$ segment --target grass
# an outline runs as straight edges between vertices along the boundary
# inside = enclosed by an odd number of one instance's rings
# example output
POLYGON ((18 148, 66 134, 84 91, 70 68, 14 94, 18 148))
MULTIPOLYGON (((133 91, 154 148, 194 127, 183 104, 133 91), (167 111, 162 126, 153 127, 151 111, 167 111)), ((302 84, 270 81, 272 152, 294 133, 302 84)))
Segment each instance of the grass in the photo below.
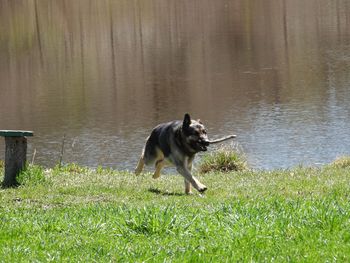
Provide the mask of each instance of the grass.
POLYGON ((219 172, 242 171, 247 170, 248 168, 247 162, 244 156, 237 151, 224 147, 219 149, 208 154, 204 155, 199 166, 199 173, 219 172))
POLYGON ((205 195, 195 194, 191 196, 184 195, 183 179, 179 176, 167 175, 155 181, 150 173, 137 177, 130 173, 101 168, 91 169, 72 164, 61 168, 45 169, 39 166, 32 166, 18 178, 22 185, 16 189, 0 189, 0 262, 30 262, 34 261, 75 262, 245 262, 257 261, 298 262, 324 262, 335 261, 346 262, 350 260, 350 167, 329 165, 321 168, 298 167, 294 169, 268 171, 212 172, 199 177, 209 188, 205 195))
POLYGON ((330 165, 334 167, 342 168, 346 168, 350 167, 350 157, 348 156, 338 157, 334 162, 333 161, 330 165))

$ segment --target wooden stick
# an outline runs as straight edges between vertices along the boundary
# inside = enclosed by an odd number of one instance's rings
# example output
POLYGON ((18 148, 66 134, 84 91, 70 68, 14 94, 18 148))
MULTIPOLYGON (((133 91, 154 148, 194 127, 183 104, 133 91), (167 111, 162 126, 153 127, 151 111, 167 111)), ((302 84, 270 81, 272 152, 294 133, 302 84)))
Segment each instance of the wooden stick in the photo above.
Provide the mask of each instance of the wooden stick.
POLYGON ((36 152, 36 148, 35 147, 32 158, 31 165, 33 165, 35 160, 37 150, 36 152))
POLYGON ((227 140, 232 139, 238 137, 235 135, 231 135, 218 139, 214 140, 210 140, 209 142, 210 144, 214 144, 222 142, 227 140))
POLYGON ((64 152, 65 138, 66 137, 65 133, 64 133, 62 141, 61 152, 60 154, 59 167, 63 166, 62 165, 63 156, 64 152))

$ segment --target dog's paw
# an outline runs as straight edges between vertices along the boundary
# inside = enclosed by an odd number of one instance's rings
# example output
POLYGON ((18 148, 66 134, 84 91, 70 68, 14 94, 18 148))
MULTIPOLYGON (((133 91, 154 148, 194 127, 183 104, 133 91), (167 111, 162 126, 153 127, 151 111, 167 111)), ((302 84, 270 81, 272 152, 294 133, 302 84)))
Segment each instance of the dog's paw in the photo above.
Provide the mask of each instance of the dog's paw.
POLYGON ((207 188, 208 187, 204 186, 199 189, 198 190, 201 194, 205 192, 207 189, 207 188))
POLYGON ((141 174, 142 170, 142 169, 137 168, 134 170, 134 174, 137 176, 141 174))
POLYGON ((152 177, 154 179, 158 179, 160 177, 160 173, 154 173, 152 177))

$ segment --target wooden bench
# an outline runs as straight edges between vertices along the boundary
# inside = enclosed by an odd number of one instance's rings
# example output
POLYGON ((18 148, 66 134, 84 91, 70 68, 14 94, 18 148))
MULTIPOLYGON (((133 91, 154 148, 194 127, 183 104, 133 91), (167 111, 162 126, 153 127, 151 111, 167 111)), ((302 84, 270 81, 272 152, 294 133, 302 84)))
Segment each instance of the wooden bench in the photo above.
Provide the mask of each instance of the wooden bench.
POLYGON ((33 136, 33 131, 9 130, 0 130, 0 136, 5 137, 5 142, 6 146, 5 153, 5 173, 4 180, 2 183, 2 187, 14 187, 19 185, 16 179, 17 175, 25 168, 26 162, 27 144, 27 140, 26 136, 33 136))

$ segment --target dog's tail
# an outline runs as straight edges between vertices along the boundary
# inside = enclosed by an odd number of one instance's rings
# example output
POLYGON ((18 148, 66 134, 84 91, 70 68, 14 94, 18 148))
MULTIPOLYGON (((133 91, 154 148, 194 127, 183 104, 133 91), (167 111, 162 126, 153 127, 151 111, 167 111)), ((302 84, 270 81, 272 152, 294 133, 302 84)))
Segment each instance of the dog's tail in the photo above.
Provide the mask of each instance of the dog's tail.
POLYGON ((222 142, 227 140, 232 139, 238 137, 235 135, 230 135, 219 139, 213 140, 209 140, 209 144, 214 144, 222 142))

